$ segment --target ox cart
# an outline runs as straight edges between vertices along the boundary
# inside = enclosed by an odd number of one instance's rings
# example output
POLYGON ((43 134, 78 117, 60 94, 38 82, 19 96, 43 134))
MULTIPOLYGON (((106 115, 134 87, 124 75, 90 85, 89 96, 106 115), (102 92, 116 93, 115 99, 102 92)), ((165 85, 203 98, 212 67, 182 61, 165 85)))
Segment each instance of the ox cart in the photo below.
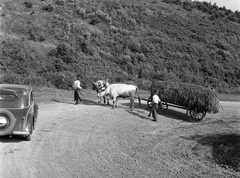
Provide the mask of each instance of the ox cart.
MULTIPOLYGON (((198 111, 198 113, 196 110, 188 108, 188 107, 177 105, 170 103, 168 103, 164 101, 162 101, 161 104, 162 104, 162 108, 160 107, 158 107, 165 110, 168 110, 169 105, 170 107, 174 107, 182 109, 185 109, 186 111, 186 115, 189 115, 190 117, 190 121, 193 122, 198 122, 202 120, 206 115, 207 112, 203 110, 202 111, 198 111)), ((151 95, 148 99, 142 99, 147 101, 148 108, 149 107, 151 110, 151 95)))
MULTIPOLYGON (((198 122, 202 120, 206 115, 206 113, 216 113, 219 111, 220 105, 217 95, 216 91, 210 88, 206 87, 198 86, 198 85, 182 83, 158 81, 153 83, 150 88, 151 94, 153 93, 154 89, 158 94, 161 100, 162 108, 163 109, 167 110, 169 106, 187 110, 186 114, 190 116, 190 121, 193 122, 198 122)), ((147 101, 147 105, 151 108, 152 95, 148 98, 149 99, 142 99, 146 101, 147 101)))

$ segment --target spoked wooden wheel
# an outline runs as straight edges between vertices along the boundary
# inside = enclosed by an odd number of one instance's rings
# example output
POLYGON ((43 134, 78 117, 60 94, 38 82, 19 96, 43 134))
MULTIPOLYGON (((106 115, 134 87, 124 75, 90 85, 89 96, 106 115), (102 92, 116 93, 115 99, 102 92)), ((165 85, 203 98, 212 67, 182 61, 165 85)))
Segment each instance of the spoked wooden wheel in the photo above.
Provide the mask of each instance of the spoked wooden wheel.
POLYGON ((162 108, 163 110, 167 110, 168 108, 168 104, 165 102, 161 102, 162 108))
POLYGON ((189 113, 191 117, 191 122, 199 122, 200 121, 205 117, 206 113, 205 111, 199 112, 195 112, 194 110, 190 110, 189 113))
POLYGON ((147 101, 147 104, 150 109, 152 108, 151 104, 152 100, 150 96, 147 101))
MULTIPOLYGON (((161 106, 160 106, 160 103, 159 103, 159 109, 161 109, 161 110, 167 110, 168 109, 168 104, 166 102, 161 102, 161 106), (162 106, 162 107, 161 107, 162 106)), ((151 105, 152 100, 150 96, 147 101, 147 104, 150 109, 153 107, 151 105)))

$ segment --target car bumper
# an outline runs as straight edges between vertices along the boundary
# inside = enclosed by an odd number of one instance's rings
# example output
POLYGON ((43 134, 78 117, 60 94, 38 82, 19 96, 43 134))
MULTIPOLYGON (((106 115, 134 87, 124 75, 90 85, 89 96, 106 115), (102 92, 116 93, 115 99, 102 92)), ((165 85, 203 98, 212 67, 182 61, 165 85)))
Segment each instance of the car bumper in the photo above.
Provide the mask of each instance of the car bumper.
POLYGON ((30 135, 30 132, 25 132, 17 131, 13 131, 11 135, 30 135))

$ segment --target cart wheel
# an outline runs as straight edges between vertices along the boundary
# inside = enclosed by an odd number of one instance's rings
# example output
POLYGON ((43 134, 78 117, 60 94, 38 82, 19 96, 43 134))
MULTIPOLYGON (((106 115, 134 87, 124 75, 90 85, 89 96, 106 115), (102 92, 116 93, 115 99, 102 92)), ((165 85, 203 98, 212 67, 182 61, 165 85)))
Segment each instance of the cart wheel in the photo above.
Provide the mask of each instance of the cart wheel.
POLYGON ((151 104, 152 100, 150 96, 147 101, 147 104, 150 109, 152 108, 151 104))
POLYGON ((191 110, 189 112, 191 117, 191 121, 194 122, 199 122, 200 121, 205 117, 206 113, 205 111, 204 111, 197 113, 195 111, 191 110))
POLYGON ((162 108, 163 110, 167 110, 168 108, 168 104, 165 102, 161 102, 162 104, 162 108))

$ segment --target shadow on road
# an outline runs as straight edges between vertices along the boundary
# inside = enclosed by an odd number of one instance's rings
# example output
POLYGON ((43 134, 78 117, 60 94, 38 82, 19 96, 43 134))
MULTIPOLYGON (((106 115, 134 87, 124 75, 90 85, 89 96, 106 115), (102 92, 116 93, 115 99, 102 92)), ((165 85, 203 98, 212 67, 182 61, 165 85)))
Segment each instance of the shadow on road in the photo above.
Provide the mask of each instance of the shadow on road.
POLYGON ((142 112, 141 114, 139 111, 133 111, 135 110, 132 111, 128 110, 129 113, 142 119, 149 120, 149 121, 153 121, 153 118, 152 117, 144 116, 142 112))
POLYGON ((24 138, 25 137, 17 136, 11 136, 13 137, 7 136, 1 136, 0 138, 0 142, 5 143, 16 143, 20 142, 25 141, 24 138))
POLYGON ((165 117, 177 120, 181 120, 187 122, 191 122, 190 119, 191 121, 190 117, 191 118, 190 116, 186 114, 186 111, 180 112, 181 111, 177 111, 173 109, 168 109, 166 110, 162 110, 158 112, 159 114, 165 116, 165 117))
MULTIPOLYGON (((108 106, 108 107, 110 106, 104 103, 99 103, 98 101, 94 101, 89 99, 82 99, 82 100, 81 104, 84 105, 95 105, 104 106, 108 106)), ((54 102, 63 103, 74 105, 75 105, 75 102, 70 100, 57 99, 55 98, 51 100, 54 102)))

